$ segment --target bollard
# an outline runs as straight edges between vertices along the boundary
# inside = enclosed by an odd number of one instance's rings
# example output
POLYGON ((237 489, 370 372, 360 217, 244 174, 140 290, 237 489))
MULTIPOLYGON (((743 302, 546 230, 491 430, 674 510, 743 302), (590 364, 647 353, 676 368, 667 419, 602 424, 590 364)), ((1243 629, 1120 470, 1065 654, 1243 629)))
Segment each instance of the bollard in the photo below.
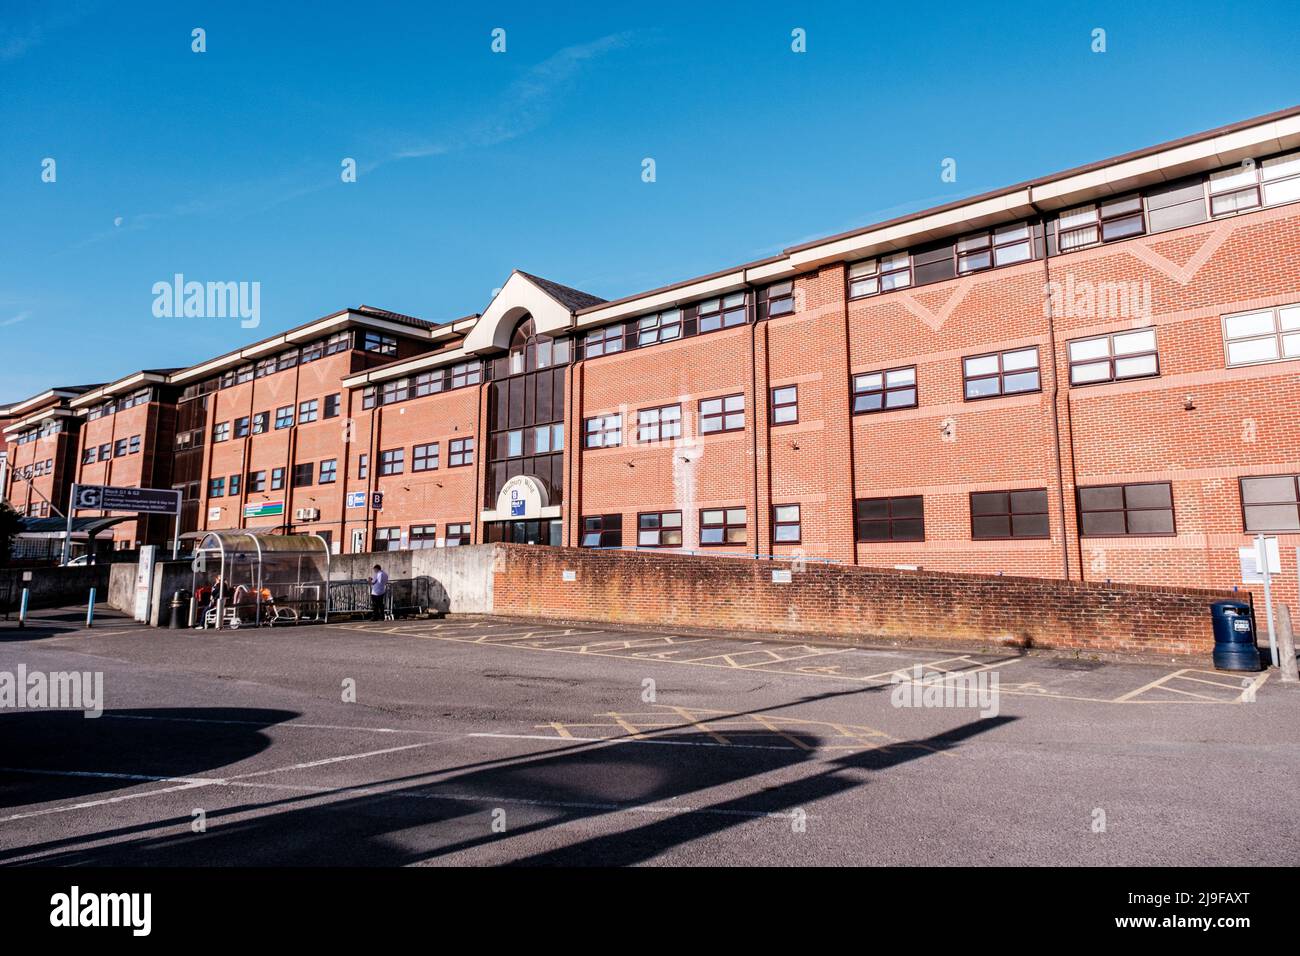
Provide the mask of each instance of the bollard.
POLYGON ((29 588, 23 588, 20 603, 19 626, 21 628, 25 627, 29 600, 29 588))
POLYGON ((96 589, 92 587, 89 593, 89 598, 86 619, 86 628, 93 628, 94 608, 96 593, 96 589))
POLYGON ((1300 682, 1300 675, 1297 671, 1297 666, 1293 627, 1288 606, 1284 603, 1278 605, 1278 649, 1280 657, 1280 681, 1287 683, 1295 683, 1300 682))
POLYGON ((189 600, 188 607, 188 615, 187 619, 188 623, 188 628, 193 629, 196 625, 196 612, 197 608, 196 603, 196 598, 192 595, 189 600))
POLYGON ((180 621, 182 602, 181 591, 175 591, 171 603, 170 601, 169 616, 167 626, 170 629, 177 629, 181 626, 180 621))

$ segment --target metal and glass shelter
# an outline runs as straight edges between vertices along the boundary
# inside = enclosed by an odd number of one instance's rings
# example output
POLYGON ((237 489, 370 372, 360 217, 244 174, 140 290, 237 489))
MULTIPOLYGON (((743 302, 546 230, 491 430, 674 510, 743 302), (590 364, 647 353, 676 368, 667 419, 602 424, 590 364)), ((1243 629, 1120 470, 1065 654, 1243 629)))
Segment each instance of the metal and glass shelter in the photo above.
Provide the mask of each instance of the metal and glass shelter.
POLYGON ((328 615, 329 545, 321 535, 307 534, 288 535, 237 530, 207 532, 201 536, 193 561, 194 592, 201 626, 217 628, 326 621, 328 615))

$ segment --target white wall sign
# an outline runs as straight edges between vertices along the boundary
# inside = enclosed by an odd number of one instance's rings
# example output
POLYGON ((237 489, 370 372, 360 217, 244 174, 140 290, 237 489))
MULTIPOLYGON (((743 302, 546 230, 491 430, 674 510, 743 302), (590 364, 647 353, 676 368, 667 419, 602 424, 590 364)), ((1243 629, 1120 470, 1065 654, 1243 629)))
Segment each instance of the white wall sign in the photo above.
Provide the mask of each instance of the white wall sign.
MULTIPOLYGON (((1241 573, 1242 583, 1263 583, 1264 562, 1255 544, 1239 548, 1239 557, 1241 573)), ((1265 538, 1265 558, 1268 573, 1275 576, 1281 572, 1278 538, 1265 538)))
POLYGON ((214 521, 219 520, 221 515, 221 508, 219 507, 210 507, 208 514, 208 521, 214 521))
POLYGON ((572 582, 576 581, 576 571, 572 570, 562 570, 562 580, 565 582, 572 582))
POLYGON ((772 569, 772 583, 784 584, 787 583, 792 583, 792 572, 788 569, 772 569))
POLYGON ((541 510, 548 505, 549 497, 545 487, 534 477, 521 475, 509 479, 502 488, 497 500, 497 515, 503 519, 535 519, 541 517, 541 510))

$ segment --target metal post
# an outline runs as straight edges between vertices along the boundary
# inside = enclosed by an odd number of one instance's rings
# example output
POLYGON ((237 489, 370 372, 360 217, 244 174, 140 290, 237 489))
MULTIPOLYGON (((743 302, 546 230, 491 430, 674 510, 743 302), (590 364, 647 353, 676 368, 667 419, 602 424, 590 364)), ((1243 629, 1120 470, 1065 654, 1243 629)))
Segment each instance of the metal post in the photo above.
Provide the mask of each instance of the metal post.
POLYGON ((1269 642, 1272 664, 1276 668, 1280 662, 1274 624, 1274 614, 1271 591, 1271 568, 1268 555, 1267 540, 1264 535, 1260 534, 1256 538, 1257 561, 1263 577, 1269 642))
POLYGON ((197 605, 195 596, 191 595, 189 601, 188 614, 187 619, 189 628, 192 629, 195 627, 197 605))
POLYGON ((173 549, 173 560, 177 560, 179 556, 180 522, 181 514, 180 514, 179 500, 175 517, 173 549))
POLYGON ((23 588, 20 603, 19 626, 21 628, 25 627, 29 601, 29 588, 23 588))
MULTIPOLYGON (((216 614, 215 629, 220 630, 223 625, 224 603, 224 596, 219 596, 216 601, 216 614)), ((221 587, 221 592, 224 593, 224 580, 221 587)))
POLYGON ((86 620, 86 628, 93 628, 94 613, 94 609, 96 594, 96 588, 92 587, 89 592, 89 597, 86 620))
POLYGON ((66 566, 70 559, 70 548, 74 509, 73 506, 77 499, 79 485, 73 484, 71 490, 71 496, 67 514, 65 538, 63 544, 61 565, 66 566))

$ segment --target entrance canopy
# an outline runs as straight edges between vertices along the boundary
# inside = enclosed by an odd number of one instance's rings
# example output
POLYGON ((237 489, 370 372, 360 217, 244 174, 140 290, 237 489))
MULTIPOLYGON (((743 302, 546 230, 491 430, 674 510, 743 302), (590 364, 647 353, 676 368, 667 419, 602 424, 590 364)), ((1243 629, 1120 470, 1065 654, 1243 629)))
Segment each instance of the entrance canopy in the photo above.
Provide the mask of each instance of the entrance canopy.
POLYGON ((321 535, 287 535, 234 530, 207 532, 201 537, 194 558, 194 592, 205 627, 230 627, 326 620, 327 612, 326 588, 329 577, 330 548, 321 535))

